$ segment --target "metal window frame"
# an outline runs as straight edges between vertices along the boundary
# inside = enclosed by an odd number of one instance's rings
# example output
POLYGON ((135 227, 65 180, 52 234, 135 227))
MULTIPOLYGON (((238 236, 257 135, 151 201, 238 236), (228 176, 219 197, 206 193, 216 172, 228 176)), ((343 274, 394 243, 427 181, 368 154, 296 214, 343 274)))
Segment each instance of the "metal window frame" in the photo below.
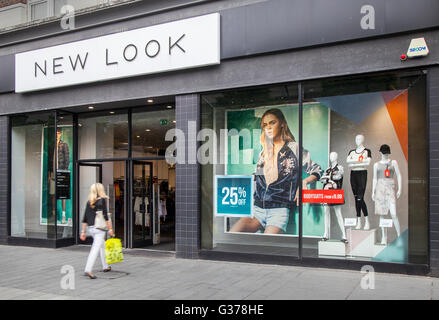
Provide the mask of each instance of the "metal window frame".
POLYGON ((41 20, 54 16, 53 14, 54 10, 54 4, 53 0, 28 0, 27 3, 27 21, 30 22, 41 20), (47 5, 46 13, 46 17, 42 18, 43 19, 33 19, 32 14, 32 7, 36 5, 43 4, 46 3, 47 5))

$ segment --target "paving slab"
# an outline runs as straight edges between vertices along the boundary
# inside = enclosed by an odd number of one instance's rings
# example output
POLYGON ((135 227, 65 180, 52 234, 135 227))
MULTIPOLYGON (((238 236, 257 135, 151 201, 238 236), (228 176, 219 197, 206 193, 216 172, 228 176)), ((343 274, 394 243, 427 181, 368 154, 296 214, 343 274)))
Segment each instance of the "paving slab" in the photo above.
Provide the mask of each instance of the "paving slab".
POLYGON ((203 260, 178 259, 171 255, 161 256, 142 255, 138 250, 125 252, 125 259, 123 263, 113 265, 113 271, 109 273, 101 272, 99 259, 95 265, 94 271, 98 279, 92 280, 82 275, 89 251, 89 247, 79 246, 58 249, 0 246, 0 256, 5 258, 0 260, 0 299, 41 299, 45 300, 94 299, 109 299, 122 300, 126 299, 211 300, 239 300, 243 299, 262 300, 328 299, 332 300, 355 299, 403 300, 408 299, 439 299, 439 279, 427 277, 375 273, 375 289, 371 290, 362 289, 361 284, 364 275, 359 271, 272 265, 203 260), (61 273, 61 268, 67 264, 74 268, 75 290, 65 290, 61 288, 61 278, 67 275, 61 273))

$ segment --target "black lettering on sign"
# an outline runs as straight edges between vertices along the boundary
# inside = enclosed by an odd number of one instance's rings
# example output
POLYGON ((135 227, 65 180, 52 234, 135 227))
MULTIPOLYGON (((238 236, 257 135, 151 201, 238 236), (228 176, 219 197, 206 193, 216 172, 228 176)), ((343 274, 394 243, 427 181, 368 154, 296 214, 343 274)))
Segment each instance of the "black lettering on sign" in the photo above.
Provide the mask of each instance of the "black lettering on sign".
POLYGON ((185 35, 184 33, 177 41, 172 44, 171 45, 172 41, 170 36, 169 39, 169 55, 171 55, 171 51, 173 47, 177 46, 181 51, 185 53, 185 50, 178 44, 181 39, 182 41, 182 38, 186 36, 185 35))
POLYGON ((56 68, 61 67, 62 67, 62 64, 56 64, 57 59, 58 60, 61 60, 65 58, 61 57, 56 57, 58 58, 53 58, 53 74, 57 74, 64 73, 64 71, 63 70, 57 71, 56 72, 56 68))
POLYGON ((145 48, 145 52, 148 57, 153 58, 157 56, 159 54, 160 50, 160 43, 156 40, 151 40, 146 44, 145 48), (148 49, 151 43, 156 43, 157 46, 156 53, 152 54, 150 49, 149 51, 148 49))
POLYGON ((134 60, 137 56, 138 51, 136 46, 134 44, 130 44, 126 46, 123 52, 123 56, 126 61, 130 62, 134 60), (127 58, 126 53, 128 48, 134 48, 134 54, 132 58, 127 58))
POLYGON ((37 67, 46 77, 47 75, 47 62, 45 59, 44 64, 44 70, 42 69, 40 65, 36 62, 35 63, 34 68, 35 66, 35 77, 37 77, 37 67))
POLYGON ((69 56, 69 60, 70 60, 73 71, 75 71, 78 62, 78 60, 80 64, 83 70, 84 70, 85 66, 88 56, 88 51, 85 56, 84 61, 82 61, 81 56, 78 54, 74 63, 73 62, 71 56, 69 56))
POLYGON ((107 67, 109 65, 118 64, 118 63, 117 61, 109 62, 108 55, 109 51, 108 53, 108 47, 106 50, 106 63, 107 67))

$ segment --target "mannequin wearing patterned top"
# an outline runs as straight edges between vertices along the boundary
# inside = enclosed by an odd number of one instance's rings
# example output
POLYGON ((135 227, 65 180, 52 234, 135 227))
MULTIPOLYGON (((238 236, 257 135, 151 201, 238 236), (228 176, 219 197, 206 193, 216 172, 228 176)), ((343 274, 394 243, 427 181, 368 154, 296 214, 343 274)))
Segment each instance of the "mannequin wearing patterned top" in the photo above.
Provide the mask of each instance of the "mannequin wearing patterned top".
MULTIPOLYGON (((398 237, 400 236, 400 224, 396 212, 395 186, 394 179, 395 173, 397 178, 398 190, 396 194, 396 198, 399 198, 401 194, 402 177, 396 160, 389 159, 390 149, 389 145, 381 145, 380 152, 382 157, 380 161, 376 162, 374 166, 373 187, 372 192, 372 199, 375 203, 375 214, 380 216, 380 221, 390 212, 398 237)), ((387 228, 382 227, 382 239, 381 244, 386 245, 387 243, 387 228)))
MULTIPOLYGON (((331 152, 329 157, 330 159, 330 167, 326 170, 324 174, 320 180, 324 185, 324 189, 342 189, 343 175, 344 171, 342 166, 337 163, 338 155, 336 152, 331 152)), ((332 206, 336 214, 338 224, 342 233, 342 237, 341 241, 347 243, 346 235, 341 210, 341 204, 324 204, 324 215, 325 229, 324 234, 322 240, 326 242, 329 238, 330 230, 330 210, 332 206)))

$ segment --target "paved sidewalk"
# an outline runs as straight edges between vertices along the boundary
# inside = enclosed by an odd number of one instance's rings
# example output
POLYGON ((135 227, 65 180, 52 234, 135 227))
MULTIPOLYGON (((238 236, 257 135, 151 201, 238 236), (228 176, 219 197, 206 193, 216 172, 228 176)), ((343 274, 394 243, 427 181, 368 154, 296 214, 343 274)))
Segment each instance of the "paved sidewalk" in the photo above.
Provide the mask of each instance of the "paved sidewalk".
MULTIPOLYGON (((178 259, 168 256, 156 256, 152 257, 130 253, 126 250, 124 263, 112 266, 115 272, 103 273, 96 270, 97 280, 92 280, 82 275, 88 253, 88 247, 77 246, 63 249, 54 249, 8 246, 0 246, 0 299, 172 299, 209 299, 228 300, 255 299, 259 300, 274 299, 439 299, 439 279, 426 277, 385 274, 375 274, 375 289, 363 290, 360 284, 364 274, 354 271, 337 270, 227 262, 178 259), (75 271, 75 290, 65 290, 61 288, 61 279, 66 275, 60 273, 63 265, 71 265, 75 271)), ((99 258, 94 268, 100 268, 99 258)))

